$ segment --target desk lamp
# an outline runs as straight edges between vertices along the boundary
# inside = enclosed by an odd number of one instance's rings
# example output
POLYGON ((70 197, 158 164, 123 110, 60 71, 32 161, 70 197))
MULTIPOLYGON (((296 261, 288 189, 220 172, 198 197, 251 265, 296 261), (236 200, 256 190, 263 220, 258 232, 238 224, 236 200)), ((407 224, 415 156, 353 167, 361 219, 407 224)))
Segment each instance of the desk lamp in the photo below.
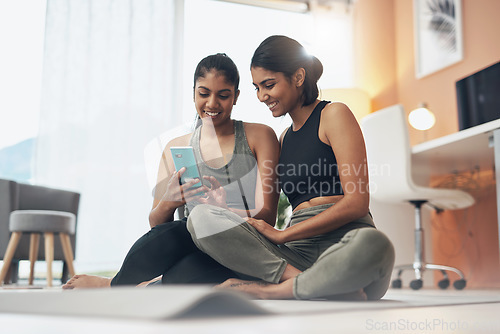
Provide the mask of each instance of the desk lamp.
POLYGON ((426 131, 434 126, 436 120, 434 115, 427 107, 426 103, 421 103, 418 108, 411 111, 407 118, 409 122, 412 127, 418 130, 423 131, 424 137, 423 141, 427 141, 427 133, 426 131))

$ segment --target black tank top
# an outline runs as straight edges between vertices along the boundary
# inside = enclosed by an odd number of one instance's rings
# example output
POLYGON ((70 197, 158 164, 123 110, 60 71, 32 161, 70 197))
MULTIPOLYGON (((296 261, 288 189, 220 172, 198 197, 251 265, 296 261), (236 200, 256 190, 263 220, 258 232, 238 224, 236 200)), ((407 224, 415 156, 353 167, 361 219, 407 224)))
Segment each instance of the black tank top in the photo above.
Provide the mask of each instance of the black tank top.
POLYGON ((290 127, 284 135, 282 145, 278 168, 278 175, 280 179, 281 188, 289 200, 294 210, 301 203, 316 197, 339 195, 343 195, 336 158, 331 147, 320 140, 318 135, 321 113, 323 109, 330 101, 320 101, 304 124, 299 130, 295 131, 290 127))

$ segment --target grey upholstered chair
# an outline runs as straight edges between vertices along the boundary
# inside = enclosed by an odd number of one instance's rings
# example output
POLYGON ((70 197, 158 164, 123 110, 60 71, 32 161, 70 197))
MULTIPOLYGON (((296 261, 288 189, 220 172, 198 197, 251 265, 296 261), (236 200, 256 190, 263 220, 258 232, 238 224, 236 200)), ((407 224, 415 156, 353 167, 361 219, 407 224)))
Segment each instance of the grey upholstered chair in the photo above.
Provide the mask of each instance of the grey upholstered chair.
MULTIPOLYGON (((77 218, 80 198, 80 194, 76 192, 14 182, 10 180, 0 179, 0 258, 3 259, 5 254, 10 237, 9 224, 9 218, 12 211, 21 210, 44 210, 68 212, 73 213, 77 218)), ((18 270, 19 260, 29 260, 29 252, 30 240, 29 235, 22 236, 11 263, 9 272, 4 281, 6 283, 15 283, 18 279, 18 270)), ((56 237, 54 248, 54 260, 64 260, 63 273, 61 279, 63 283, 68 279, 68 268, 65 260, 62 246, 59 239, 56 237)), ((45 251, 44 247, 40 247, 37 260, 45 260, 45 251)), ((70 237, 71 248, 75 251, 76 241, 76 233, 70 237)))

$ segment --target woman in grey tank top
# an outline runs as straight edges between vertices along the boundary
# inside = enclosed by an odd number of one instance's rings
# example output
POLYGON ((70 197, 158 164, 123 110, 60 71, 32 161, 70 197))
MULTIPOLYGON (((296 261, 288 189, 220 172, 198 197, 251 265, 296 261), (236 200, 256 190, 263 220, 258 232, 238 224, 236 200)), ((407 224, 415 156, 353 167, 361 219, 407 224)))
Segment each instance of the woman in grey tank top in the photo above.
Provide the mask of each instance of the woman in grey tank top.
POLYGON ((158 172, 158 181, 154 193, 153 207, 149 216, 151 230, 136 241, 128 253, 117 275, 113 278, 85 275, 75 275, 63 288, 108 287, 118 285, 136 285, 162 276, 162 283, 220 283, 227 279, 238 275, 215 261, 196 247, 186 227, 186 218, 174 221, 174 212, 185 205, 191 210, 198 205, 217 207, 223 212, 234 214, 240 217, 258 217, 274 223, 279 193, 274 189, 269 191, 276 181, 275 168, 279 153, 279 144, 273 130, 266 125, 231 120, 231 113, 239 94, 238 86, 239 76, 236 66, 224 53, 205 57, 198 65, 194 77, 194 102, 201 124, 192 133, 171 140, 164 149, 158 172), (193 146, 204 184, 201 190, 206 195, 199 195, 200 189, 189 189, 199 180, 192 180, 182 185, 178 184, 183 170, 175 171, 169 149, 173 146, 193 146))
POLYGON ((199 206, 192 210, 187 226, 197 246, 220 263, 234 271, 258 278, 260 282, 231 279, 223 283, 221 287, 241 290, 260 298, 294 298, 301 299, 326 298, 372 300, 382 298, 389 285, 394 262, 394 249, 389 239, 375 227, 369 209, 368 181, 364 143, 360 129, 350 110, 342 103, 326 103, 319 100, 317 82, 323 71, 322 65, 316 57, 310 56, 298 42, 285 36, 271 36, 261 43, 252 57, 251 70, 252 78, 259 100, 267 105, 274 117, 289 115, 292 120, 292 125, 282 139, 282 155, 278 170, 284 193, 291 195, 300 193, 292 203, 294 210, 288 227, 281 231, 272 228, 268 221, 252 218, 243 219, 215 207, 199 206), (319 191, 315 181, 329 181, 328 185, 335 184, 338 175, 342 191, 319 191), (332 161, 333 166, 338 168, 338 172, 333 173, 310 162, 321 161, 332 161), (302 143, 314 143, 297 153, 302 143), (287 135, 294 131, 294 142, 287 135), (348 168, 362 171, 357 174, 348 168))

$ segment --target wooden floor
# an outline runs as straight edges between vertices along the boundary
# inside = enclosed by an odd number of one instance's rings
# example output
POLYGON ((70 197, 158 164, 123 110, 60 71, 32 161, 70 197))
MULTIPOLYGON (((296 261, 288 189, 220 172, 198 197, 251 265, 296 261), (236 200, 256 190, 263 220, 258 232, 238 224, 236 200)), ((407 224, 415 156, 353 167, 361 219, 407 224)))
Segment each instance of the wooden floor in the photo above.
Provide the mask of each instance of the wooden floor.
MULTIPOLYGON (((336 333, 500 333, 500 290, 442 290, 424 289, 419 291, 391 289, 380 304, 381 308, 366 308, 364 302, 360 302, 358 307, 352 307, 352 303, 335 302, 334 304, 318 304, 299 301, 254 301, 265 308, 281 308, 276 314, 271 315, 227 317, 197 318, 177 320, 155 320, 77 316, 32 315, 28 314, 0 313, 0 334, 35 333, 39 334, 48 333, 135 333, 218 333, 244 334, 249 333, 285 333, 289 334, 336 333), (402 306, 391 304, 397 302, 402 306), (425 300, 427 304, 421 302, 425 300)), ((176 302, 165 300, 165 303, 176 302)), ((18 290, 22 293, 28 290, 18 290)))

